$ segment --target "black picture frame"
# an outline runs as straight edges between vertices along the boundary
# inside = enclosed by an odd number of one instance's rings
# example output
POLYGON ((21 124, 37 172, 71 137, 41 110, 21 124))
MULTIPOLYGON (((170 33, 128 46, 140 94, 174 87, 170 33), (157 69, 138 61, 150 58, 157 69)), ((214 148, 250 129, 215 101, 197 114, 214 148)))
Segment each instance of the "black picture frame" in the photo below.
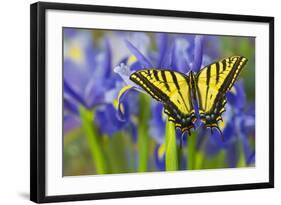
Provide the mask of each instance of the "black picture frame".
POLYGON ((266 188, 274 188, 274 18, 272 17, 210 13, 164 10, 137 8, 114 7, 90 5, 55 3, 39 2, 31 5, 30 10, 30 74, 30 111, 30 181, 30 200, 38 203, 68 201, 102 199, 145 196, 179 194, 203 192, 225 191, 266 188), (48 9, 59 10, 110 13, 131 14, 157 16, 161 16, 202 19, 229 20, 236 21, 261 22, 269 24, 269 103, 269 151, 269 181, 261 183, 237 184, 214 186, 163 189, 153 190, 129 191, 102 193, 78 194, 70 195, 46 196, 46 164, 46 154, 45 156, 46 136, 45 120, 46 114, 46 83, 45 76, 46 72, 45 45, 46 32, 45 28, 46 24, 46 12, 48 9))

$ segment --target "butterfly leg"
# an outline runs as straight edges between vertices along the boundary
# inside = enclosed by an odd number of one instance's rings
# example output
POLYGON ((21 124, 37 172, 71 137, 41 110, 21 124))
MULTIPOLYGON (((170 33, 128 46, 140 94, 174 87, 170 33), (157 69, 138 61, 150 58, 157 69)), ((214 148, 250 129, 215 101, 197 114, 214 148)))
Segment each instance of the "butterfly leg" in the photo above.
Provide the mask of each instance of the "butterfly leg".
POLYGON ((220 128, 217 126, 216 128, 219 132, 221 136, 223 143, 224 141, 225 140, 222 132, 220 128))

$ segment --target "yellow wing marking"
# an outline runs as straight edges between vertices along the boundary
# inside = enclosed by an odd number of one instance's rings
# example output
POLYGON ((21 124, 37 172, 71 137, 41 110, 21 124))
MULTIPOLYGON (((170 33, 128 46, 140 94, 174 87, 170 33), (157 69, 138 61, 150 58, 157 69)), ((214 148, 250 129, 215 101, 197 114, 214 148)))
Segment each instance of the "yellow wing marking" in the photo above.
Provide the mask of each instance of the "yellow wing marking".
POLYGON ((192 104, 188 100, 188 95, 190 92, 189 86, 185 77, 183 74, 177 72, 166 70, 162 70, 150 69, 148 70, 144 70, 138 71, 134 73, 130 76, 131 80, 132 80, 140 86, 149 94, 158 101, 169 104, 168 100, 183 114, 188 115, 193 108, 192 104))
POLYGON ((226 58, 218 62, 209 65, 202 69, 197 75, 197 90, 199 101, 199 107, 200 111, 206 113, 211 112, 215 105, 218 100, 226 94, 226 92, 230 90, 237 78, 241 70, 245 64, 247 59, 241 56, 231 56, 233 57, 226 58))
POLYGON ((176 127, 179 127, 183 130, 185 130, 187 126, 189 131, 189 127, 193 127, 194 117, 195 119, 195 113, 192 102, 191 95, 191 89, 189 83, 189 79, 184 74, 177 72, 169 70, 163 70, 149 69, 147 70, 141 70, 134 73, 130 76, 130 79, 140 86, 150 95, 155 99, 163 103, 165 108, 164 111, 168 116, 168 120, 175 122, 176 127))

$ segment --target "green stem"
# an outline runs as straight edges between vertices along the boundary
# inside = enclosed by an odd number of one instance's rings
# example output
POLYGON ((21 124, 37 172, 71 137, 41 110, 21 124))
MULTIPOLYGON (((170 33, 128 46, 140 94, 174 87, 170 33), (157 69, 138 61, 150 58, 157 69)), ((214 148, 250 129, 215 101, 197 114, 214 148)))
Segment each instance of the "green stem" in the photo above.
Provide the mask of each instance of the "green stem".
POLYGON ((178 159, 177 146, 176 139, 175 126, 173 122, 168 121, 168 119, 167 118, 166 125, 166 132, 165 141, 166 157, 165 155, 166 169, 168 171, 174 171, 178 169, 178 159))
POLYGON ((183 152, 182 148, 183 144, 182 146, 183 141, 182 143, 183 139, 181 138, 184 136, 180 136, 180 143, 178 149, 178 170, 181 170, 181 161, 183 152))
POLYGON ((188 136, 187 147, 187 160, 188 170, 193 170, 195 167, 195 160, 194 160, 196 156, 195 157, 196 152, 195 154, 196 148, 196 139, 195 132, 192 132, 191 135, 188 136))
POLYGON ((97 174, 103 174, 107 173, 106 168, 106 163, 101 147, 99 137, 97 133, 97 129, 94 123, 94 115, 92 111, 88 110, 81 106, 79 110, 82 121, 82 126, 86 136, 90 150, 92 159, 95 165, 97 174))
POLYGON ((204 154, 203 151, 197 151, 195 154, 195 158, 194 165, 193 169, 198 170, 202 169, 203 167, 204 158, 204 154))
POLYGON ((219 168, 223 168, 227 166, 225 164, 226 160, 226 155, 225 150, 221 150, 218 154, 217 159, 217 167, 219 168))
POLYGON ((107 166, 108 173, 124 173, 129 172, 128 164, 126 163, 128 159, 126 159, 127 157, 126 152, 129 144, 126 141, 126 137, 123 132, 118 132, 109 137, 107 136, 103 137, 107 139, 107 143, 103 146, 106 157, 108 168, 107 166))
POLYGON ((239 157, 237 165, 237 167, 245 167, 246 165, 245 155, 242 142, 240 141, 242 140, 240 140, 237 146, 238 147, 237 150, 238 148, 239 157))
POLYGON ((138 137, 138 141, 139 159, 138 170, 139 172, 143 172, 147 171, 148 165, 148 161, 149 157, 148 153, 149 141, 148 124, 150 116, 150 109, 149 104, 150 106, 150 100, 149 96, 142 94, 139 95, 140 99, 139 122, 138 137))

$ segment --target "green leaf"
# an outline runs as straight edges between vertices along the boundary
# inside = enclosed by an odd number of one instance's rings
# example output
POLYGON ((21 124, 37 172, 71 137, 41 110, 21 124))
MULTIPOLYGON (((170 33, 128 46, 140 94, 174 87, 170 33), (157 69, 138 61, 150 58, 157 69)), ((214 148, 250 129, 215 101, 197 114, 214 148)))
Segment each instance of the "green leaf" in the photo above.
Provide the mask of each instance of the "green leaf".
POLYGON ((167 118, 166 125, 166 129, 165 144, 166 154, 165 159, 166 167, 166 171, 173 171, 178 170, 178 154, 177 150, 176 137, 175 126, 173 122, 168 121, 168 119, 167 118))
POLYGON ((197 151, 195 155, 195 158, 194 165, 193 169, 202 169, 203 165, 204 157, 204 153, 201 151, 197 151))
POLYGON ((139 97, 140 101, 139 118, 138 137, 138 143, 139 159, 138 170, 139 172, 143 172, 147 171, 148 167, 149 156, 148 152, 149 144, 149 126, 148 126, 150 115, 150 97, 146 95, 140 93, 139 97))
POLYGON ((97 129, 94 123, 94 114, 92 111, 88 110, 81 106, 80 106, 79 110, 82 122, 82 126, 86 137, 88 142, 89 147, 91 154, 92 159, 95 165, 97 174, 107 174, 106 163, 103 152, 101 148, 100 137, 102 136, 98 136, 97 129))
POLYGON ((217 168, 223 168, 228 167, 226 163, 226 153, 224 149, 221 149, 216 155, 211 157, 205 158, 204 164, 203 167, 205 169, 207 169, 212 168, 210 169, 217 168))
MULTIPOLYGON (((128 153, 131 144, 130 140, 128 143, 129 136, 128 138, 123 132, 117 132, 110 137, 108 136, 104 136, 105 140, 106 138, 106 143, 104 143, 104 150, 108 164, 108 170, 110 170, 110 173, 126 173, 130 172, 129 161, 129 159, 126 153, 128 153)), ((129 154, 133 155, 133 152, 129 154)))

